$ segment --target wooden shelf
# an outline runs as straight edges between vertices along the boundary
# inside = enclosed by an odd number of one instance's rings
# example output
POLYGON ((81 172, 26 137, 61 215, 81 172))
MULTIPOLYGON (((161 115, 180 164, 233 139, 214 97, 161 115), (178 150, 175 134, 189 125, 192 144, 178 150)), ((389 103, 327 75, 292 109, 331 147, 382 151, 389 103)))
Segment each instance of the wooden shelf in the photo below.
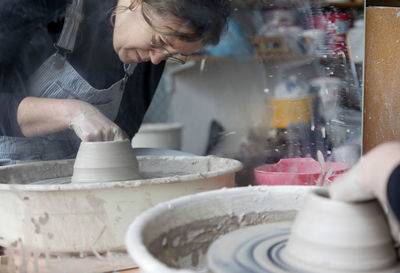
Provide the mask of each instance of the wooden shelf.
MULTIPOLYGON (((285 54, 283 55, 258 56, 253 56, 248 60, 259 61, 294 61, 311 60, 309 61, 318 60, 325 60, 323 59, 329 60, 341 58, 341 56, 335 55, 323 55, 325 56, 317 55, 297 55, 285 54)), ((239 60, 232 56, 220 57, 221 56, 200 55, 196 55, 194 56, 190 56, 188 60, 189 61, 191 61, 200 62, 204 60, 207 62, 212 62, 228 60, 239 60)))
POLYGON ((364 3, 356 2, 350 2, 344 3, 338 2, 335 2, 331 3, 326 3, 321 6, 325 7, 329 7, 329 6, 341 8, 362 8, 364 7, 364 3))
POLYGON ((204 60, 207 61, 218 61, 222 60, 231 59, 235 57, 222 57, 218 56, 202 55, 193 55, 188 58, 188 61, 193 61, 200 62, 204 60))
POLYGON ((252 58, 256 60, 267 61, 281 61, 279 60, 286 61, 294 61, 309 60, 309 61, 325 59, 329 60, 331 59, 335 59, 339 58, 338 56, 334 55, 327 55, 323 56, 319 55, 273 55, 269 56, 256 56, 252 58))
POLYGON ((291 0, 233 0, 233 6, 236 8, 254 8, 258 9, 279 8, 301 8, 302 6, 306 7, 310 6, 312 8, 326 7, 349 8, 347 9, 354 8, 359 9, 364 7, 364 2, 356 1, 343 2, 321 3, 323 1, 317 0, 300 0, 295 2, 291 0))
POLYGON ((366 0, 366 5, 369 6, 381 6, 396 7, 400 7, 400 1, 396 0, 366 0))

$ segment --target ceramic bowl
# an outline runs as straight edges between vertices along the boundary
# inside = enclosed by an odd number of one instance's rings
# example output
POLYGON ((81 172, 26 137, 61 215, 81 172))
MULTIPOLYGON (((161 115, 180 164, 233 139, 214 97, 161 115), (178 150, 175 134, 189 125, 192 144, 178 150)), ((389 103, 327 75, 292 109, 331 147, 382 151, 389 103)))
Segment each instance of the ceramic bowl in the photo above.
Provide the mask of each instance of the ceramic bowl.
POLYGON ((143 123, 139 129, 138 133, 136 134, 132 140, 132 146, 135 148, 159 148, 175 150, 180 150, 181 148, 182 131, 183 125, 178 123, 143 123))
POLYGON ((124 181, 132 180, 140 178, 137 158, 132 148, 129 140, 124 140, 122 141, 87 142, 81 142, 79 150, 75 161, 73 170, 72 183, 86 183, 101 182, 124 181))
POLYGON ((306 198, 303 209, 298 214, 293 224, 289 240, 282 254, 288 263, 307 272, 380 272, 397 264, 396 255, 394 245, 385 215, 377 201, 354 203, 346 203, 329 199, 327 190, 318 190, 313 192, 306 198))
MULTIPOLYGON (((317 181, 321 174, 320 163, 312 158, 286 158, 281 160, 275 164, 266 164, 256 167, 254 170, 255 181, 257 185, 311 185, 315 186, 317 181)), ((332 162, 325 162, 325 172, 331 170, 333 174, 340 174, 346 171, 350 168, 350 165, 344 163, 332 162)))

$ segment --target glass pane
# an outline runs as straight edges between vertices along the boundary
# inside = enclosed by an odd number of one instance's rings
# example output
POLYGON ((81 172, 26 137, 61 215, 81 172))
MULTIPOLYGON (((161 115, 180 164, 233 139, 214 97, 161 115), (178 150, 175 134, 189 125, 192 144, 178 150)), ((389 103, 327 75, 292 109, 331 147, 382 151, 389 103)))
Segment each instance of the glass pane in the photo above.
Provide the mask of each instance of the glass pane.
POLYGON ((255 184, 254 168, 264 164, 273 164, 284 158, 313 158, 317 163, 319 151, 324 160, 352 165, 359 159, 361 148, 361 121, 362 75, 364 44, 364 5, 362 1, 244 1, 234 1, 234 12, 228 23, 228 29, 217 46, 206 46, 204 51, 190 58, 184 68, 170 64, 151 107, 146 117, 146 122, 178 122, 183 124, 182 139, 182 151, 205 156, 209 154, 239 159, 244 165, 244 169, 238 176, 238 185, 255 184))

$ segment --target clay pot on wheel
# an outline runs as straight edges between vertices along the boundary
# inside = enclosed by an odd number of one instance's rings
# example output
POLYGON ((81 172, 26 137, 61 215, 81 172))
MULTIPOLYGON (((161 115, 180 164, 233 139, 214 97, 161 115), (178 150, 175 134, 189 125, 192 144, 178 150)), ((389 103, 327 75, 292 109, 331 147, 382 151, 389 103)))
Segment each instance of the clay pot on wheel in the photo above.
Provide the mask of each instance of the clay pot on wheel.
POLYGON ((291 227, 289 222, 279 222, 242 228, 222 236, 212 243, 207 252, 207 261, 210 271, 214 273, 232 272, 237 273, 246 272, 259 273, 263 272, 284 273, 361 273, 392 273, 399 272, 400 266, 396 256, 394 245, 385 215, 377 201, 354 203, 348 203, 331 200, 326 190, 318 190, 309 193, 305 200, 303 207, 298 213, 291 227))
POLYGON ((87 142, 81 142, 79 150, 75 161, 72 179, 72 183, 110 182, 115 181, 125 181, 134 180, 140 178, 137 158, 132 148, 129 140, 124 140, 122 141, 87 142))
POLYGON ((288 242, 282 254, 285 260, 292 266, 308 272, 382 272, 397 265, 397 260, 394 245, 385 215, 377 201, 354 203, 348 203, 336 201, 329 199, 327 190, 319 190, 311 193, 306 200, 303 208, 298 214, 293 224, 288 242))

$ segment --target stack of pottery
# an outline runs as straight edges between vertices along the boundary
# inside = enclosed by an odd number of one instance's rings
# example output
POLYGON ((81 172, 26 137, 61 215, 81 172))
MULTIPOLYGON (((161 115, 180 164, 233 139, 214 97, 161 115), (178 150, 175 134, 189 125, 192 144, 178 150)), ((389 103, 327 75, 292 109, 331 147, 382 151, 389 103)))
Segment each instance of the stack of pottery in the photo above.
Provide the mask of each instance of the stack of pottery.
POLYGON ((130 142, 128 139, 120 141, 88 142, 81 142, 81 144, 75 161, 72 179, 71 178, 72 183, 86 183, 101 182, 124 181, 134 180, 140 178, 137 158, 131 146, 130 142))

